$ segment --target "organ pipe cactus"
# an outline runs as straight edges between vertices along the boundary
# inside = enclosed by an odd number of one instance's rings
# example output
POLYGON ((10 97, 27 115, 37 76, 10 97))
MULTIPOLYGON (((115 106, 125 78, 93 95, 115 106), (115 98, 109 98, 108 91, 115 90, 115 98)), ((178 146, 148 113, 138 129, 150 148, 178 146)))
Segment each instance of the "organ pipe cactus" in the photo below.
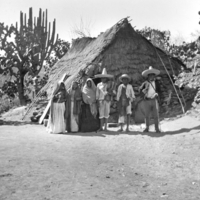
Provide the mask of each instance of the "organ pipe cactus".
POLYGON ((0 73, 9 73, 10 75, 15 77, 17 84, 19 97, 21 104, 24 104, 24 78, 27 74, 32 77, 36 77, 39 73, 43 67, 44 61, 48 59, 52 51, 57 44, 58 40, 58 34, 57 37, 55 33, 56 25, 56 20, 54 19, 52 27, 50 21, 48 25, 48 16, 47 9, 44 13, 40 8, 39 12, 39 16, 33 18, 32 8, 29 9, 28 20, 27 15, 20 11, 20 22, 15 25, 11 25, 10 27, 4 25, 4 23, 0 23, 0 47, 1 51, 0 64, 0 73))
POLYGON ((19 30, 18 29, 18 25, 16 22, 16 31, 17 29, 18 31, 18 40, 15 42, 18 42, 18 46, 19 46, 24 56, 28 56, 28 60, 32 63, 29 65, 30 69, 30 74, 33 76, 37 76, 41 69, 43 65, 44 60, 48 58, 54 47, 55 47, 58 40, 58 33, 56 39, 55 38, 56 20, 54 19, 52 28, 52 32, 51 29, 51 25, 50 21, 48 26, 48 16, 47 9, 44 13, 40 8, 39 13, 39 14, 38 18, 34 17, 34 23, 33 20, 32 8, 29 9, 29 13, 28 24, 27 21, 26 16, 27 15, 22 12, 20 14, 20 25, 19 30))

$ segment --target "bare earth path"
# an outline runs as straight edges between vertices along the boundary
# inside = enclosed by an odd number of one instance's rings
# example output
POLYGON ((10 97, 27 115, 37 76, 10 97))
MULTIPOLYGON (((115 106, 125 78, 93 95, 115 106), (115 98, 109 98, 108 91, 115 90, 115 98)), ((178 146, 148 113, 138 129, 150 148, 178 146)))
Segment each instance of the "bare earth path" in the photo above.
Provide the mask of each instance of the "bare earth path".
MULTIPOLYGON (((54 135, 46 133, 45 128, 39 125, 4 125, 0 126, 0 200, 84 200, 89 199, 94 200, 98 199, 115 200, 155 200, 159 199, 182 200, 196 200, 200 199, 200 120, 186 116, 175 120, 162 122, 162 129, 166 133, 158 134, 153 133, 145 134, 138 131, 120 134, 113 130, 108 133, 91 133, 85 134, 81 133, 62 135, 54 135)), ((135 126, 134 129, 137 130, 140 128, 135 126)))

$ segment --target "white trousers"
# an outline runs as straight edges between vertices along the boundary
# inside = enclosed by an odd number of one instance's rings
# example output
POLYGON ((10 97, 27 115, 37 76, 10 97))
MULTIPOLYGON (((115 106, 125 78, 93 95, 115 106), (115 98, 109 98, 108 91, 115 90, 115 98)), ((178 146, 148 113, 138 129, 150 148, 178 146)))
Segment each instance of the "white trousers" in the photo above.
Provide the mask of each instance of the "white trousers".
POLYGON ((100 101, 99 102, 99 117, 100 119, 105 118, 109 118, 110 110, 110 101, 102 100, 100 101))
MULTIPOLYGON (((132 114, 131 108, 132 109, 131 103, 130 101, 129 106, 126 107, 126 112, 127 116, 128 114, 132 114)), ((118 123, 125 123, 125 116, 119 116, 118 123)))

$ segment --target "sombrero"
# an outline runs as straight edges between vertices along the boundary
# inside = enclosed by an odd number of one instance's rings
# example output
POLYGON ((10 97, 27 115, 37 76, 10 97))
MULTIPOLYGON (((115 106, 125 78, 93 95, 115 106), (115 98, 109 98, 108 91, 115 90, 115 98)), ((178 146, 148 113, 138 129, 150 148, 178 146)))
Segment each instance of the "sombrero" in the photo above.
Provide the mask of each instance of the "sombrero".
POLYGON ((129 75, 128 74, 124 74, 120 76, 119 79, 122 83, 122 79, 126 78, 126 80, 127 78, 129 82, 131 79, 129 75))
POLYGON ((95 78, 113 78, 113 75, 107 74, 107 72, 106 68, 103 68, 102 74, 99 74, 95 75, 95 78))
POLYGON ((142 76, 146 77, 150 74, 152 74, 159 75, 160 73, 160 71, 156 69, 155 69, 151 66, 150 65, 149 69, 146 70, 142 72, 142 76))

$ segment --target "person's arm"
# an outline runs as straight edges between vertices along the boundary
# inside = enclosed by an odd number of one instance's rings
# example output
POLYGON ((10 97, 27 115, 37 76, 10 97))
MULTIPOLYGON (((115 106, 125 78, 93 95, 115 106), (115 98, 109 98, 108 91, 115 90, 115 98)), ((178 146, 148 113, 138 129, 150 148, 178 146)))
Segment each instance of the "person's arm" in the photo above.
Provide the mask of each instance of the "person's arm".
POLYGON ((143 92, 143 90, 145 87, 146 82, 143 82, 141 86, 139 88, 139 92, 143 92))
POLYGON ((147 94, 149 88, 149 85, 150 83, 146 81, 145 81, 142 86, 143 86, 142 88, 142 92, 144 95, 148 95, 147 94))
POLYGON ((100 95, 99 87, 97 85, 96 92, 96 99, 98 102, 100 95))
POLYGON ((135 93, 134 93, 132 85, 128 85, 127 87, 128 93, 129 94, 128 99, 132 102, 135 98, 135 93))
POLYGON ((117 95, 116 100, 119 101, 121 95, 121 91, 122 87, 120 84, 117 90, 117 95))
POLYGON ((107 94, 112 95, 112 96, 116 95, 115 87, 115 83, 113 82, 109 82, 107 86, 107 94))
POLYGON ((98 86, 97 84, 96 93, 96 104, 99 109, 100 104, 99 103, 100 91, 98 86))
POLYGON ((135 95, 132 85, 130 85, 130 89, 131 97, 131 102, 135 99, 135 95))

